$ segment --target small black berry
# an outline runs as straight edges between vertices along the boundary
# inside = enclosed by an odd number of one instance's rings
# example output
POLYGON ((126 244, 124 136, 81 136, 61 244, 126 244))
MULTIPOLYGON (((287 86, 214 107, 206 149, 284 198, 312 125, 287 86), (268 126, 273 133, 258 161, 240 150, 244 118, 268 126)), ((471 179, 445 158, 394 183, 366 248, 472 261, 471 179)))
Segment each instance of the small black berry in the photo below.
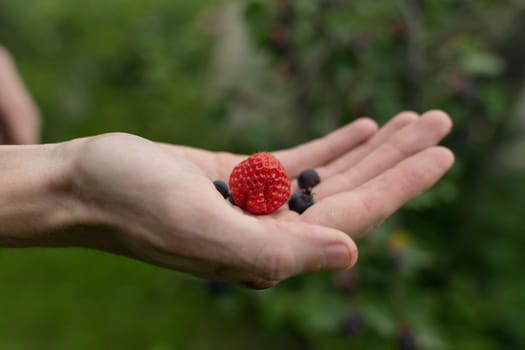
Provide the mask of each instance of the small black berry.
POLYGON ((234 199, 232 193, 231 195, 231 191, 228 196, 228 198, 231 204, 235 206, 237 206, 237 205, 234 199))
POLYGON ((211 296, 219 296, 231 293, 232 291, 232 286, 226 283, 220 281, 210 280, 211 281, 206 281, 206 288, 208 292, 211 296))
POLYGON ((306 169, 301 172, 298 178, 298 184, 301 189, 310 189, 314 187, 319 184, 321 180, 316 170, 312 169, 306 169))
POLYGON ((398 334, 397 334, 399 346, 399 349, 404 350, 416 350, 419 348, 417 344, 415 335, 411 329, 407 324, 401 324, 398 329, 398 334))
POLYGON ((294 193, 290 198, 289 203, 289 209, 301 214, 314 204, 313 196, 311 192, 307 190, 303 190, 305 191, 301 191, 294 193))
POLYGON ((337 291, 343 294, 348 295, 354 294, 358 289, 359 285, 359 281, 357 275, 353 269, 351 270, 347 270, 336 272, 333 276, 333 285, 337 291))
POLYGON ((348 338, 352 338, 357 336, 361 334, 364 330, 365 326, 365 321, 363 315, 359 309, 355 309, 348 312, 347 313, 342 320, 340 326, 342 332, 344 336, 348 338))
POLYGON ((229 195, 229 189, 228 185, 224 182, 220 180, 217 180, 213 182, 213 183, 218 191, 219 191, 224 198, 227 199, 229 195))

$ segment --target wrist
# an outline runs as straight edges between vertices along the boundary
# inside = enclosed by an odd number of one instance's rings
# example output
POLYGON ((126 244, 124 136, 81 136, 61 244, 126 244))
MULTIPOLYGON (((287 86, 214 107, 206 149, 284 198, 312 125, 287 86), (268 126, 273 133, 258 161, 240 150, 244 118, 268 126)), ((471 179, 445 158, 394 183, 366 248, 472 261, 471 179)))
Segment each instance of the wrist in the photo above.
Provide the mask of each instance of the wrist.
POLYGON ((72 246, 79 245, 78 235, 74 234, 78 229, 87 224, 85 209, 73 190, 71 178, 73 162, 71 155, 67 152, 63 152, 63 144, 50 144, 30 146, 0 146, 0 163, 3 170, 0 176, 0 246, 7 247, 56 246, 72 246))

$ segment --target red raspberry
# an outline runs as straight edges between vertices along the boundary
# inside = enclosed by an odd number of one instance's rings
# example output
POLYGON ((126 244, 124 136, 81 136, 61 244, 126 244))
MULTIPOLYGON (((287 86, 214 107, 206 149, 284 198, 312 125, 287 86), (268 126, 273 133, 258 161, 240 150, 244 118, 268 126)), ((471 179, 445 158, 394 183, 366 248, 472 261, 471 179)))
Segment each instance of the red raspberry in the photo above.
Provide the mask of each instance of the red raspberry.
POLYGON ((233 170, 230 176, 229 183, 231 193, 235 202, 239 207, 244 209, 253 214, 263 215, 272 213, 282 206, 288 199, 290 195, 290 180, 279 160, 267 153, 262 152, 254 154, 236 166, 233 170))

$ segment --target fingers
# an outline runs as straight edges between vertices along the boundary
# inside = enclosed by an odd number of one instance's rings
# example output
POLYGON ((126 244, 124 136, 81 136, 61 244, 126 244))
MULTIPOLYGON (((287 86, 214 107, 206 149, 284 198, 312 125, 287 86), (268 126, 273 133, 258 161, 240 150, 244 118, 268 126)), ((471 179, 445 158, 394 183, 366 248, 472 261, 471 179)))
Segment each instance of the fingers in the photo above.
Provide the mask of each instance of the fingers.
POLYGON ((207 260, 216 260, 216 267, 211 270, 201 269, 197 274, 204 277, 238 284, 257 289, 269 288, 289 277, 303 273, 350 268, 356 263, 358 255, 356 245, 350 237, 344 233, 332 228, 298 222, 289 222, 277 220, 261 220, 235 212, 220 221, 222 222, 213 225, 215 230, 207 243, 202 245, 196 254, 207 260), (222 248, 208 251, 209 246, 216 246, 222 248), (218 239, 221 243, 210 243, 218 239))
POLYGON ((353 266, 357 260, 357 249, 355 243, 344 233, 331 228, 298 222, 280 221, 275 220, 264 223, 264 228, 266 239, 271 238, 266 244, 267 250, 262 249, 255 263, 255 270, 278 270, 274 279, 280 279, 301 273, 324 270, 343 269, 353 266), (278 262, 274 268, 270 268, 276 260, 278 262))
POLYGON ((345 232, 354 238, 360 237, 371 231, 407 202, 435 184, 453 164, 454 157, 451 151, 443 147, 431 147, 416 154, 401 162, 394 167, 354 190, 345 192, 325 198, 306 211, 300 219, 307 222, 329 226, 345 232))
MULTIPOLYGON (((163 231, 167 233, 161 237, 154 237, 153 243, 136 245, 137 251, 143 252, 149 246, 153 246, 144 260, 203 277, 237 284, 256 289, 269 288, 285 279, 298 274, 323 270, 344 269, 353 266, 357 259, 357 248, 351 238, 343 232, 331 228, 306 223, 277 220, 269 217, 261 218, 247 215, 229 206, 212 185, 204 182, 194 194, 199 200, 190 200, 181 205, 177 202, 168 201, 169 205, 156 211, 160 217, 171 222, 163 231)), ((130 254, 136 256, 140 253, 130 254)))
POLYGON ((385 142, 398 131, 410 124, 418 120, 419 115, 414 112, 406 111, 395 116, 372 137, 365 143, 348 153, 336 159, 331 163, 317 169, 318 172, 322 179, 326 179, 333 175, 346 170, 350 167, 354 165, 369 154, 374 150, 385 142))
POLYGON ((440 111, 431 111, 424 114, 421 118, 393 134, 387 141, 375 149, 371 154, 364 158, 354 166, 347 170, 331 177, 319 185, 316 189, 317 198, 321 199, 339 192, 351 190, 389 169, 404 159, 424 149, 435 145, 450 132, 452 125, 450 118, 444 113, 440 111))
POLYGON ((223 269, 219 278, 230 280, 242 278, 236 282, 252 288, 268 288, 289 277, 300 274, 325 270, 333 270, 350 268, 356 263, 358 255, 355 243, 344 233, 332 228, 298 222, 292 222, 273 220, 266 220, 254 225, 254 221, 249 223, 250 231, 243 232, 243 239, 237 239, 237 252, 243 252, 244 265, 250 268, 241 272, 237 269, 223 269))
MULTIPOLYGON (((291 149, 279 151, 273 153, 282 163, 290 177, 296 177, 301 170, 308 168, 312 168, 329 162, 345 153, 366 140, 377 130, 377 126, 374 121, 366 118, 361 118, 321 138, 296 147, 291 149)), ((242 155, 235 155, 230 153, 222 152, 213 153, 189 147, 178 146, 163 144, 162 146, 172 152, 185 157, 195 163, 207 174, 210 179, 227 179, 233 167, 248 156, 242 155)))
POLYGON ((40 124, 40 116, 34 103, 18 74, 15 66, 9 54, 4 48, 0 47, 0 129, 5 142, 13 144, 30 144, 39 142, 40 124))
POLYGON ((313 168, 331 161, 339 157, 353 148, 367 140, 377 129, 376 123, 370 119, 366 118, 361 118, 323 137, 287 150, 275 152, 274 154, 282 163, 290 177, 296 177, 301 170, 308 168, 313 168))

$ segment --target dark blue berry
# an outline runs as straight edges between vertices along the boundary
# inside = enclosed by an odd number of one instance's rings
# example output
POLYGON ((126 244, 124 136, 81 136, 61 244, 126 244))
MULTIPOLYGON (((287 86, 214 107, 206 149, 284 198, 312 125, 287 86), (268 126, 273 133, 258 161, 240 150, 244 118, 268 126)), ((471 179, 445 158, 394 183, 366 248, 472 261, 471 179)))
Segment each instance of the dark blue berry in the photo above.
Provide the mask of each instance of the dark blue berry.
POLYGON ((224 182, 220 180, 217 180, 213 182, 213 183, 218 191, 219 191, 224 198, 227 199, 229 195, 229 189, 228 185, 224 182))
POLYGON ((301 191, 294 193, 290 198, 289 203, 289 209, 301 214, 314 204, 313 196, 311 192, 307 190, 303 190, 305 191, 301 191))
POLYGON ((219 296, 223 295, 228 294, 233 291, 232 290, 232 286, 226 283, 219 281, 209 280, 211 281, 206 281, 206 288, 208 292, 211 296, 219 296))
POLYGON ((342 332, 344 336, 348 338, 352 338, 359 335, 363 332, 365 327, 364 322, 364 318, 360 310, 356 309, 348 312, 343 319, 340 326, 342 332))
POLYGON ((397 337, 398 335, 399 349, 402 350, 417 350, 418 348, 417 342, 414 334, 410 328, 407 324, 403 324, 399 326, 397 337))
POLYGON ((232 194, 231 193, 230 191, 228 198, 231 204, 235 206, 237 206, 237 205, 234 199, 232 194))
POLYGON ((345 270, 337 272, 333 275, 333 285, 337 291, 343 294, 347 295, 354 294, 357 290, 359 286, 359 282, 355 270, 345 270))
POLYGON ((319 184, 321 180, 317 172, 313 169, 307 169, 303 171, 299 174, 298 180, 298 184, 301 189, 310 189, 314 187, 319 184))

